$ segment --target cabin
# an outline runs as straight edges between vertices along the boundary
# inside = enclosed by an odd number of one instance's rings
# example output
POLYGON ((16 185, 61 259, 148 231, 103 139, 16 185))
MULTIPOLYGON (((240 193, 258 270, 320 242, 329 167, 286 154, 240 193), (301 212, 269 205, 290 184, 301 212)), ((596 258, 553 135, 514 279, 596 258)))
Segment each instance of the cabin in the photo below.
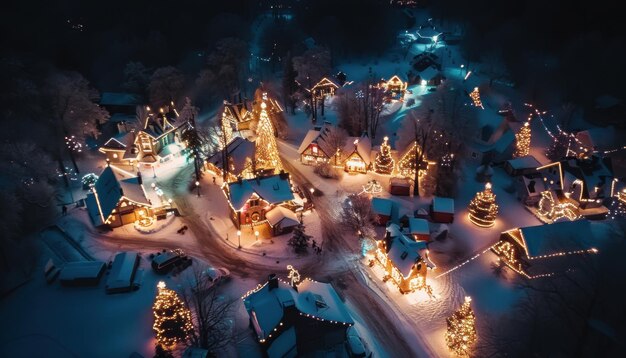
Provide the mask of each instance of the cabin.
POLYGON ((139 151, 138 147, 135 144, 136 134, 133 130, 129 132, 122 132, 112 137, 103 144, 98 150, 105 155, 106 161, 114 164, 129 165, 133 165, 133 162, 136 161, 139 151))
POLYGON ((443 81, 443 76, 441 72, 437 67, 433 66, 429 66, 423 70, 417 72, 415 77, 414 82, 419 84, 423 86, 438 86, 443 81))
POLYGON ((322 126, 309 130, 300 145, 298 151, 301 163, 307 165, 316 165, 329 162, 336 165, 338 164, 339 154, 330 142, 333 136, 333 131, 339 130, 327 122, 322 126))
POLYGON ((378 262, 383 268, 392 282, 396 284, 402 294, 410 293, 425 287, 428 269, 432 269, 436 266, 429 260, 428 255, 427 243, 423 241, 416 241, 401 232, 400 228, 395 224, 391 224, 386 228, 385 238, 377 242, 375 257, 378 262))
POLYGON ((67 286, 94 286, 98 285, 106 267, 105 263, 100 261, 77 261, 66 263, 61 270, 59 278, 62 285, 67 286))
POLYGON ((555 270, 564 271, 572 267, 572 258, 581 255, 598 253, 595 247, 599 235, 604 235, 605 229, 593 225, 602 226, 607 224, 594 224, 586 220, 560 222, 546 225, 510 229, 502 233, 499 240, 491 249, 500 259, 504 263, 514 271, 528 278, 546 277, 552 275, 555 270))
POLYGON ((89 216, 95 227, 104 228, 115 228, 124 225, 134 223, 141 220, 153 220, 155 214, 156 208, 160 203, 155 200, 161 200, 151 195, 155 201, 154 203, 149 197, 143 185, 142 177, 140 173, 136 176, 132 176, 120 170, 115 169, 108 165, 101 174, 96 182, 92 187, 85 200, 89 216))
POLYGON ((441 38, 442 32, 436 30, 434 26, 429 24, 430 25, 424 25, 419 28, 416 33, 418 42, 427 44, 434 43, 438 42, 441 38))
POLYGON ((452 223, 454 220, 454 199, 450 198, 437 197, 435 196, 432 200, 430 207, 430 215, 433 222, 440 223, 452 223))
MULTIPOLYGON (((239 179, 233 182, 227 183, 223 186, 223 190, 226 196, 230 206, 231 218, 238 230, 243 226, 271 225, 268 221, 267 214, 278 206, 290 203, 294 200, 289 174, 283 172, 279 174, 249 179, 239 179)), ((277 222, 274 216, 270 215, 273 221, 277 222)))
MULTIPOLYGON (((418 73, 423 71, 430 67, 434 67, 441 72, 442 66, 441 68, 441 63, 439 57, 435 54, 431 52, 423 52, 414 56, 411 62, 412 69, 411 73, 416 72, 418 73)), ((416 83, 415 81, 411 81, 412 83, 416 83)))
POLYGON ((513 117, 499 113, 500 112, 489 109, 490 98, 482 98, 483 103, 487 109, 478 111, 478 130, 475 134, 474 141, 470 155, 471 159, 476 161, 481 164, 485 164, 492 163, 499 164, 511 158, 515 148, 515 134, 521 125, 513 121, 513 117))
MULTIPOLYGON (((252 160, 255 154, 255 146, 254 142, 248 140, 240 137, 235 137, 226 145, 226 159, 228 162, 227 169, 226 182, 232 182, 236 181, 238 177, 249 179, 253 177, 252 164, 252 160)), ((223 151, 219 150, 209 157, 206 161, 206 169, 210 172, 223 178, 224 159, 223 156, 223 151)))
POLYGON ((139 288, 142 272, 138 274, 138 266, 139 268, 141 258, 139 254, 135 252, 121 252, 116 255, 112 263, 111 269, 108 275, 105 288, 107 294, 124 292, 128 292, 139 288))
POLYGON ((409 233, 415 241, 430 241, 430 231, 428 221, 422 218, 409 218, 409 233))
MULTIPOLYGON (((397 165, 397 170, 400 175, 405 178, 410 180, 414 179, 416 163, 416 156, 420 156, 421 150, 417 142, 413 142, 412 145, 408 146, 401 152, 399 156, 399 160, 396 161, 397 165)), ((436 163, 428 161, 424 155, 421 162, 418 166, 418 176, 421 177, 425 174, 429 166, 436 163)))
POLYGON ((399 212, 398 204, 392 200, 384 198, 374 197, 371 201, 373 220, 376 225, 382 226, 386 226, 389 221, 398 221, 398 210, 399 212))
POLYGON ((222 114, 224 118, 235 126, 236 130, 240 131, 245 130, 249 130, 254 119, 254 116, 250 106, 247 100, 242 101, 244 102, 238 103, 232 103, 225 101, 224 104, 224 110, 222 114))
POLYGON ((540 167, 541 165, 535 157, 531 155, 526 155, 528 156, 524 156, 508 160, 505 162, 504 167, 505 171, 511 176, 517 176, 530 174, 536 172, 536 168, 540 167))
POLYGON ((371 169, 371 141, 365 132, 362 137, 349 137, 347 141, 350 144, 346 144, 342 153, 344 154, 343 165, 345 171, 351 174, 362 173, 367 173, 367 171, 371 169))
POLYGON ((266 213, 266 218, 269 225, 271 229, 273 236, 276 236, 291 232, 294 228, 300 224, 300 222, 295 212, 283 206, 276 206, 266 213))
POLYGON ((403 101, 407 88, 409 82, 404 82, 398 75, 394 75, 388 80, 381 79, 378 85, 384 92, 384 97, 386 102, 399 101, 403 101))
POLYGON ((310 89, 310 91, 315 99, 320 99, 324 98, 328 96, 334 96, 335 92, 340 86, 333 81, 326 77, 324 77, 310 89))
POLYGON ((603 200, 611 196, 611 186, 613 179, 613 175, 599 156, 591 155, 585 158, 575 158, 567 159, 561 162, 563 173, 564 187, 564 191, 570 194, 570 198, 577 201, 581 210, 596 209, 602 207, 603 200))
POLYGON ((264 351, 266 357, 294 357, 301 356, 306 357, 321 356, 329 352, 335 352, 340 356, 348 356, 346 345, 348 337, 348 329, 355 323, 345 305, 331 284, 318 282, 308 279, 291 284, 279 279, 275 274, 270 274, 267 282, 243 296, 244 306, 249 316, 250 326, 258 342, 264 351))
POLYGON ((397 178, 395 177, 390 179, 389 184, 389 190, 390 194, 398 196, 410 196, 411 192, 411 183, 410 179, 406 178, 397 178))

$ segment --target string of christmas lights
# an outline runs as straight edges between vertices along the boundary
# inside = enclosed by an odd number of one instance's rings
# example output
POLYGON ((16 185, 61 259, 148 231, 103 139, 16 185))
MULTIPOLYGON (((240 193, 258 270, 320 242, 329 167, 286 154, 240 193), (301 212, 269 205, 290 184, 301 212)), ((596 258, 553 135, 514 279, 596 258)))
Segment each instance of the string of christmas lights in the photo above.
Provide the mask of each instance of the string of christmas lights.
POLYGON ((516 144, 516 148, 513 157, 516 158, 525 156, 529 155, 530 150, 531 138, 532 133, 531 132, 530 123, 528 120, 520 129, 518 133, 515 134, 516 144))
POLYGON ((447 323, 447 330, 445 338, 449 350, 458 356, 465 357, 470 356, 472 348, 477 339, 477 335, 475 325, 475 316, 470 305, 471 301, 470 297, 466 296, 463 304, 460 309, 454 312, 450 317, 446 319, 447 323))
POLYGON ((157 284, 158 292, 153 307, 154 322, 153 328, 156 333, 156 338, 159 344, 170 348, 181 342, 188 340, 193 331, 193 327, 190 310, 186 307, 176 292, 170 289, 166 288, 165 282, 161 281, 157 284))
POLYGON ((473 105, 482 109, 484 109, 480 96, 479 88, 477 87, 474 88, 474 89, 469 95, 473 102, 473 105))
POLYGON ((395 164, 395 162, 391 155, 391 148, 388 142, 388 138, 386 135, 382 144, 381 143, 380 151, 376 155, 374 164, 375 164, 374 168, 376 173, 383 174, 392 174, 395 164))
POLYGON ((538 208, 537 213, 542 217, 553 222, 565 217, 571 221, 579 219, 580 217, 577 213, 577 209, 575 205, 569 202, 560 203, 556 203, 551 192, 549 191, 543 191, 541 194, 541 198, 538 204, 538 208))
POLYGON ((282 163, 280 159, 275 137, 274 133, 274 129, 266 110, 267 106, 265 102, 267 98, 264 92, 257 132, 257 138, 255 142, 255 154, 257 162, 256 169, 271 169, 276 174, 283 170, 282 163))
POLYGON ((226 147, 228 143, 232 140, 233 136, 233 132, 231 123, 227 116, 225 112, 222 115, 221 126, 223 131, 222 136, 219 141, 221 145, 222 148, 226 147))
POLYGON ((65 141, 66 145, 70 151, 77 152, 82 152, 82 144, 78 141, 74 135, 70 135, 72 136, 65 136, 65 141))
POLYGON ((498 211, 498 206, 495 202, 496 195, 492 192, 490 183, 486 183, 484 191, 477 193, 470 203, 468 208, 469 212, 469 218, 472 223, 480 227, 486 227, 484 228, 492 227, 495 223, 498 211))

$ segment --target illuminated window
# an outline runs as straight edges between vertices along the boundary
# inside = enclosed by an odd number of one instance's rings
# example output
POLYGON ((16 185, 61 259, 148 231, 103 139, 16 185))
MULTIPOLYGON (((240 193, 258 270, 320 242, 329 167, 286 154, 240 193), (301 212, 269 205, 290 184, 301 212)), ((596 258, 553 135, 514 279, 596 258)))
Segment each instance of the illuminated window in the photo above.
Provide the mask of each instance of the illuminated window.
POLYGON ((315 146, 312 147, 312 152, 315 154, 319 153, 318 152, 318 148, 315 146))
POLYGON ((113 158, 116 159, 118 158, 118 154, 117 153, 113 153, 113 158))

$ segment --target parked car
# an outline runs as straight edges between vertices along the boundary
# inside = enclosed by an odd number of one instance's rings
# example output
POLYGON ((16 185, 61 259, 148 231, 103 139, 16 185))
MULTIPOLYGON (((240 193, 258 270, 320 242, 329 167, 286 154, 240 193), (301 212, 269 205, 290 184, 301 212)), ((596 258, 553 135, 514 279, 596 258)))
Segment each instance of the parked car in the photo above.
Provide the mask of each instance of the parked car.
POLYGON ((159 274, 166 274, 173 270, 175 267, 186 268, 191 264, 191 260, 183 251, 179 249, 169 250, 159 254, 152 259, 151 265, 154 271, 159 274))
POLYGON ((199 289, 202 291, 207 290, 207 291, 215 286, 219 285, 230 278, 230 273, 228 269, 224 268, 220 268, 208 267, 199 273, 201 282, 199 286, 196 280, 196 275, 187 275, 188 285, 193 290, 199 289))

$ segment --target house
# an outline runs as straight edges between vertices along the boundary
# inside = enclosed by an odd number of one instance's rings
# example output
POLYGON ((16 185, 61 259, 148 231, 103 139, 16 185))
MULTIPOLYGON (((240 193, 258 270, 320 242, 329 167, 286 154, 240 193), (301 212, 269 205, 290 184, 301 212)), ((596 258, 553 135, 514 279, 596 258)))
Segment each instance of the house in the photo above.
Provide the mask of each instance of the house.
POLYGON ((326 77, 324 77, 311 88, 310 91, 315 99, 321 99, 327 96, 334 96, 335 92, 340 86, 333 81, 326 77))
MULTIPOLYGON (((223 190, 230 205, 231 213, 231 218, 238 229, 244 226, 271 225, 268 221, 267 213, 276 207, 291 202, 294 198, 288 173, 283 172, 279 174, 249 179, 239 179, 233 182, 227 183, 223 186, 223 190)), ((276 224, 276 217, 271 216, 276 224)))
MULTIPOLYGON (((399 160, 397 160, 397 169, 400 175, 405 178, 409 179, 413 179, 415 174, 416 156, 420 157, 421 149, 417 143, 418 142, 413 142, 413 144, 407 147, 400 153, 399 160)), ((434 162, 430 162, 426 159, 424 154, 421 162, 418 166, 418 176, 421 177, 425 174, 428 169, 429 165, 434 164, 434 162)))
POLYGON ((518 197, 526 206, 533 206, 537 205, 541 198, 541 193, 547 191, 551 191, 555 193, 557 197, 564 197, 563 192, 563 173, 560 161, 542 166, 536 168, 535 172, 518 177, 518 197))
POLYGON ((401 293, 406 294, 426 287, 426 279, 428 270, 435 267, 429 259, 428 254, 427 243, 423 241, 416 241, 402 233, 397 224, 391 224, 387 227, 385 238, 377 242, 377 246, 375 257, 378 262, 383 268, 389 277, 398 287, 401 293))
POLYGON ((238 103, 232 103, 225 101, 224 104, 224 110, 222 114, 224 118, 234 124, 235 128, 240 131, 245 130, 249 130, 254 119, 254 116, 252 111, 247 100, 242 101, 244 102, 238 103))
POLYGON ((398 205, 392 200, 384 198, 374 197, 371 201, 373 217, 374 222, 378 225, 382 226, 386 226, 389 221, 397 221, 398 217, 398 205))
POLYGON ((398 178, 392 177, 390 180, 390 194, 398 196, 410 196, 411 190, 411 183, 410 179, 406 178, 398 178))
POLYGON ((602 159, 594 155, 583 158, 575 158, 567 159, 561 162, 563 170, 564 188, 565 195, 570 199, 576 201, 579 210, 579 214, 590 219, 604 219, 608 213, 608 209, 603 206, 604 199, 611 197, 613 179, 613 175, 604 163, 602 159))
POLYGON ((275 236, 290 232, 292 231, 294 227, 298 226, 300 223, 296 215, 296 213, 285 207, 281 206, 276 206, 272 209, 266 213, 266 218, 272 230, 272 234, 275 236))
MULTIPOLYGON (((512 157, 514 148, 516 128, 521 125, 510 120, 510 117, 501 115, 496 111, 488 110, 479 110, 479 129, 475 138, 471 153, 471 158, 477 161, 481 164, 494 163, 500 163, 512 157)), ((487 97, 483 102, 490 100, 487 97)))
MULTIPOLYGON (((239 176, 248 179, 253 178, 251 165, 255 152, 255 146, 254 142, 248 140, 240 137, 235 137, 226 145, 226 158, 228 162, 226 181, 231 182, 236 181, 239 176)), ((224 160, 223 155, 223 151, 219 150, 208 158, 206 162, 206 169, 218 175, 223 177, 224 160)))
POLYGON ((103 145, 97 150, 105 155, 105 159, 110 163, 126 165, 133 165, 133 163, 137 158, 140 149, 135 145, 136 133, 132 131, 130 132, 122 132, 112 137, 103 144, 103 145))
POLYGON ((106 109, 109 113, 114 114, 120 114, 135 115, 136 109, 137 106, 142 104, 143 101, 139 95, 131 93, 117 92, 102 92, 100 99, 99 104, 106 109))
POLYGON ((402 101, 407 90, 408 82, 404 82, 398 75, 394 75, 388 80, 381 79, 378 85, 384 92, 385 101, 389 102, 394 101, 402 101))
POLYGON ((306 357, 321 356, 329 352, 334 352, 339 356, 347 356, 346 347, 348 329, 355 324, 349 311, 331 284, 318 282, 308 279, 296 284, 292 285, 277 278, 276 274, 270 274, 266 283, 247 293, 242 299, 250 321, 250 326, 267 357, 294 357, 301 356, 306 357))
POLYGON ((150 220, 155 217, 156 207, 159 203, 149 198, 144 188, 141 175, 131 176, 120 171, 115 172, 113 167, 107 166, 99 177, 95 184, 87 195, 86 202, 87 210, 90 218, 95 227, 104 227, 113 228, 132 223, 143 219, 150 220))
POLYGON ((423 70, 416 73, 415 82, 423 86, 437 86, 443 81, 443 76, 440 70, 435 66, 429 66, 423 70))
POLYGON ((553 274, 553 270, 565 271, 571 264, 570 258, 583 254, 593 254, 598 252, 595 248, 597 235, 602 235, 606 232, 597 227, 587 220, 578 220, 528 227, 511 229, 502 233, 498 242, 490 248, 498 255, 501 261, 516 272, 528 278, 533 278, 549 276, 553 274))
MULTIPOLYGON (((418 72, 418 73, 423 71, 430 67, 434 67, 441 71, 441 64, 438 56, 431 52, 424 52, 414 56, 411 62, 412 70, 418 72)), ((415 81, 411 81, 412 83, 416 83, 415 81)))
POLYGON ((452 223, 454 219, 454 200, 451 198, 444 198, 435 196, 432 200, 430 207, 430 214, 433 221, 437 223, 452 223))
POLYGON ((430 241, 430 231, 428 221, 422 218, 409 218, 409 232, 413 239, 417 241, 430 241))
POLYGON ((352 174, 355 173, 365 173, 371 169, 371 142, 366 132, 360 137, 349 137, 347 142, 352 144, 347 144, 342 152, 344 153, 343 165, 345 171, 352 174))
POLYGON ((504 168, 507 173, 512 176, 517 176, 529 174, 534 173, 538 167, 542 165, 531 155, 524 156, 508 160, 504 163, 504 168))
POLYGON ((332 164, 337 164, 340 153, 333 146, 331 142, 333 141, 333 132, 338 129, 327 122, 321 127, 317 127, 311 130, 309 130, 301 143, 298 151, 301 163, 307 165, 315 165, 328 162, 332 159, 332 164))
POLYGON ((441 38, 442 32, 436 30, 434 26, 429 24, 430 25, 424 25, 419 28, 416 33, 418 42, 427 44, 434 43, 438 42, 441 38))

